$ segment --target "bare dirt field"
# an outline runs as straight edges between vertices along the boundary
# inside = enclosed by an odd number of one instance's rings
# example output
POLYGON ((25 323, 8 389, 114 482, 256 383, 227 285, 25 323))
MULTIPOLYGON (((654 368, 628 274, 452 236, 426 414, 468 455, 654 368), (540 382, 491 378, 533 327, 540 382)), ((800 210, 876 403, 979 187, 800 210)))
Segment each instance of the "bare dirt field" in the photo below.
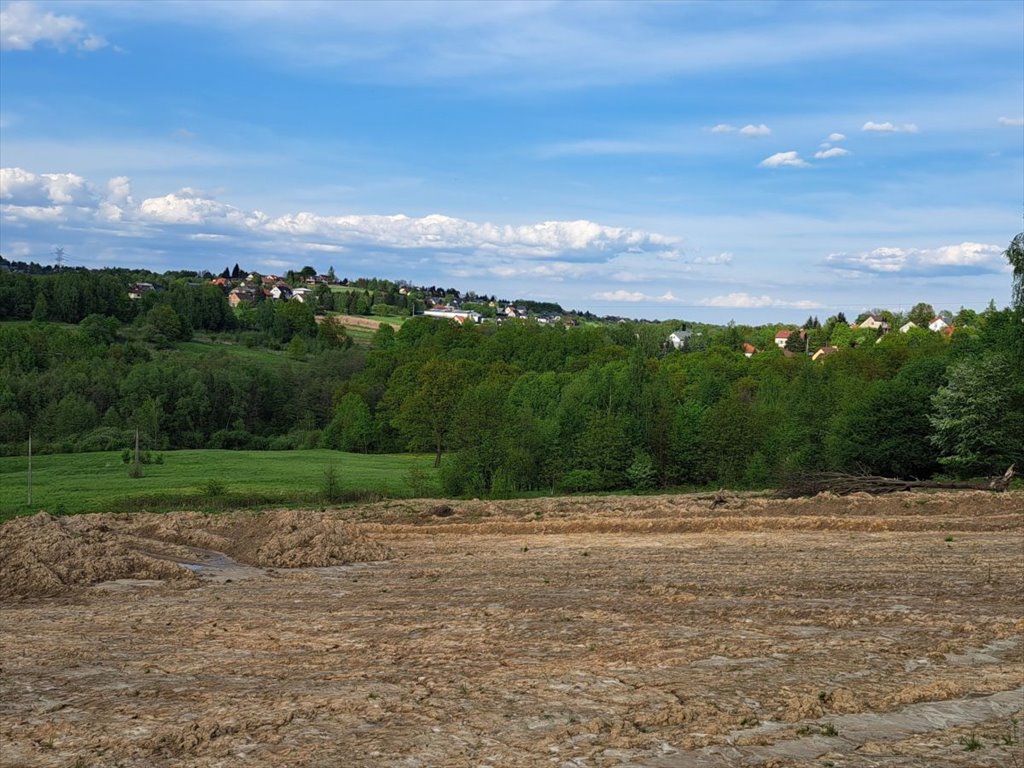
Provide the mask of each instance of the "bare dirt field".
POLYGON ((734 495, 715 508, 701 496, 611 497, 495 502, 402 502, 339 510, 220 515, 102 515, 14 520, 0 529, 0 765, 12 766, 660 766, 973 766, 1024 766, 1024 494, 968 492, 776 501, 734 495))

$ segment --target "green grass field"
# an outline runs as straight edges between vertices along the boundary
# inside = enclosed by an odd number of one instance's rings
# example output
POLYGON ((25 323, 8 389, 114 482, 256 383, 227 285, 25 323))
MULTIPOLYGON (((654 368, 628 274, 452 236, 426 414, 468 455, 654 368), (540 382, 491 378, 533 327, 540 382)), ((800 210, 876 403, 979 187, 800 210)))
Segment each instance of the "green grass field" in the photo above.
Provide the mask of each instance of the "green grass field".
POLYGON ((131 479, 119 452, 43 455, 32 459, 33 480, 32 505, 27 504, 27 457, 0 458, 0 520, 44 510, 54 513, 104 512, 182 509, 200 509, 271 505, 294 506, 325 504, 325 471, 334 466, 338 491, 335 502, 375 495, 393 497, 437 494, 437 482, 432 455, 416 454, 364 455, 318 450, 274 451, 181 450, 164 452, 164 463, 143 465, 143 477, 131 479), (222 487, 210 488, 211 480, 222 487))
POLYGON ((298 361, 288 358, 283 351, 279 351, 256 347, 252 348, 240 344, 230 343, 224 343, 207 339, 196 339, 186 342, 179 342, 174 345, 176 350, 191 356, 223 355, 235 359, 261 362, 268 364, 281 364, 286 362, 296 365, 304 365, 305 361, 298 361))

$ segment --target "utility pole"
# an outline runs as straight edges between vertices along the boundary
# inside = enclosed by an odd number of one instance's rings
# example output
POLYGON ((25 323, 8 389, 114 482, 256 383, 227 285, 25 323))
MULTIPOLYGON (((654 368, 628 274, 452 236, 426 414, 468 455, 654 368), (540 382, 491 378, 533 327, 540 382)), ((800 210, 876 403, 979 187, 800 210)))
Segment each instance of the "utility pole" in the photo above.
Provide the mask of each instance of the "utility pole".
POLYGON ((53 253, 57 266, 58 272, 62 269, 65 258, 65 249, 63 246, 59 246, 54 249, 53 253))

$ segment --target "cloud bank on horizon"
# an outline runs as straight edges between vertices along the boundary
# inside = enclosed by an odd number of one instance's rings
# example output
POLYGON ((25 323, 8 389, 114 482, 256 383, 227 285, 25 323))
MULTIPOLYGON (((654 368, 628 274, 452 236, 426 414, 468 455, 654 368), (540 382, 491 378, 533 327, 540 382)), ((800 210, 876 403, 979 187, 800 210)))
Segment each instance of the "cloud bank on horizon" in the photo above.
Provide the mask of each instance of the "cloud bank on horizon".
POLYGON ((808 5, 793 13, 767 5, 452 3, 231 3, 156 2, 144 4, 0 3, 0 217, 0 253, 45 262, 60 244, 81 264, 218 270, 235 261, 270 272, 309 263, 344 274, 403 278, 634 316, 776 319, 804 311, 911 305, 978 306, 1009 295, 1003 247, 1020 227, 1024 200, 1024 9, 1014 4, 808 5))

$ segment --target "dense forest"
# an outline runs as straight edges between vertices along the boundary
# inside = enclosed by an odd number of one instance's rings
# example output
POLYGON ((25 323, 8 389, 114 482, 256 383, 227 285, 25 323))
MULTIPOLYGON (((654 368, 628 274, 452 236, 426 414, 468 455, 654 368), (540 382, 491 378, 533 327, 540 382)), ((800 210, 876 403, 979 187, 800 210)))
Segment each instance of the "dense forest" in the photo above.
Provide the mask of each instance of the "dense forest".
MULTIPOLYGON (((440 463, 445 492, 455 495, 716 485, 766 488, 792 472, 830 469, 909 477, 986 475, 1024 457, 1024 238, 1017 236, 1006 253, 1015 271, 1013 307, 960 314, 955 334, 916 329, 853 340, 821 360, 779 349, 770 341, 775 328, 704 327, 699 343, 677 351, 665 339, 680 323, 608 322, 568 327, 525 321, 461 325, 444 320, 412 317, 397 331, 384 324, 368 345, 354 345, 338 324, 316 321, 314 303, 268 301, 232 311, 221 288, 186 276, 164 275, 162 288, 131 301, 125 288, 137 273, 77 270, 32 275, 0 271, 0 415, 0 453, 23 454, 30 429, 37 450, 60 452, 123 449, 138 429, 147 448, 327 448, 360 452, 432 451, 440 463), (753 342, 763 351, 745 357, 744 345, 753 342)), ((850 327, 837 316, 818 323, 809 319, 803 345, 850 327)))

